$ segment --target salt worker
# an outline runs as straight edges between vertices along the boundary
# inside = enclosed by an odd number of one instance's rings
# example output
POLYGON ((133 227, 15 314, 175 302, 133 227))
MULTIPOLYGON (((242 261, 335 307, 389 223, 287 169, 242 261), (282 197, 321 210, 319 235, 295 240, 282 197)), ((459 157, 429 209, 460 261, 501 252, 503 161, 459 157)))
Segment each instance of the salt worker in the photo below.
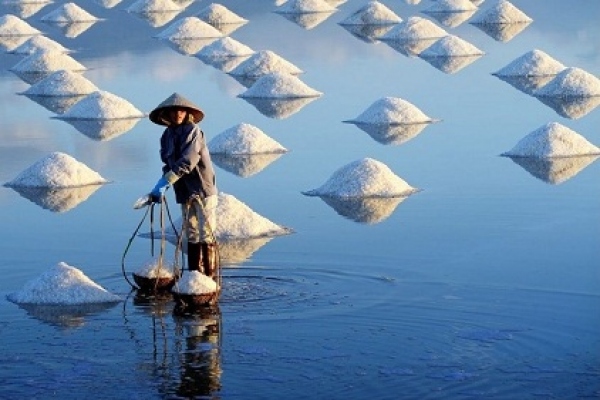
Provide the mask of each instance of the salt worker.
POLYGON ((195 104, 178 93, 174 93, 157 106, 149 115, 149 119, 155 124, 166 126, 160 139, 160 157, 163 164, 162 175, 151 192, 153 202, 161 202, 167 188, 172 186, 175 194, 176 202, 181 205, 182 219, 184 223, 184 236, 187 240, 187 261, 189 271, 198 271, 214 279, 218 265, 218 249, 214 234, 216 227, 216 211, 218 200, 215 173, 206 141, 206 137, 198 124, 204 119, 204 112, 195 104))

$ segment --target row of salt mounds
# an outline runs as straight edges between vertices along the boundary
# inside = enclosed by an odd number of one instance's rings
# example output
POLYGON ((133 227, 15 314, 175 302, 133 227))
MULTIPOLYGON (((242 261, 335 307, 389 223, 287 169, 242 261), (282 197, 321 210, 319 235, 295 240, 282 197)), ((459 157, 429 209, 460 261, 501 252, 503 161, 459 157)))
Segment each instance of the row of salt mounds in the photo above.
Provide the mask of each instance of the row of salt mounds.
POLYGON ((293 14, 316 13, 331 13, 337 11, 337 9, 331 5, 325 0, 288 0, 274 11, 275 13, 284 14, 293 14))
POLYGON ((98 91, 98 87, 82 75, 74 72, 63 70, 59 70, 49 75, 19 94, 39 96, 70 96, 87 95, 96 91, 98 91))
POLYGON ((536 76, 555 76, 567 67, 546 53, 538 49, 534 49, 520 56, 496 72, 492 73, 492 75, 500 77, 511 77, 515 76, 519 77, 536 76))
POLYGON ((175 2, 171 0, 137 0, 128 7, 126 11, 130 13, 142 14, 157 13, 180 12, 184 9, 175 2))
POLYGON ((585 97, 593 97, 600 96, 600 81, 597 77, 582 69, 575 67, 568 67, 563 70, 553 79, 533 94, 537 97, 553 97, 562 98, 585 97))
POLYGON ((318 188, 301 193, 308 196, 314 196, 348 198, 355 198, 374 197, 378 198, 401 197, 407 196, 418 191, 401 178, 392 172, 389 167, 382 163, 370 158, 367 158, 349 163, 336 171, 332 175, 323 185, 318 188))
POLYGON ((21 291, 11 293, 7 296, 8 300, 18 304, 33 304, 76 305, 99 303, 108 303, 119 302, 123 299, 109 292, 104 288, 93 281, 79 269, 69 265, 64 262, 60 262, 43 273, 37 278, 26 283, 21 291))
POLYGON ((303 73, 303 71, 295 65, 271 50, 261 50, 253 54, 230 71, 229 74, 233 76, 248 77, 257 77, 272 73, 286 73, 292 75, 298 75, 303 73))
POLYGON ((0 36, 33 36, 41 34, 41 32, 22 19, 14 15, 10 14, 7 14, 0 17, 0 36))
POLYGON ((69 120, 104 120, 127 119, 143 118, 146 115, 128 101, 116 95, 106 91, 98 90, 89 94, 76 103, 63 114, 53 118, 69 120))
POLYGON ((371 104, 365 111, 355 118, 351 120, 342 121, 348 123, 360 124, 383 125, 416 124, 422 124, 431 123, 439 121, 431 118, 424 113, 417 107, 411 103, 403 99, 394 97, 384 97, 371 104))
POLYGON ((240 26, 248 23, 248 20, 240 16, 223 5, 217 3, 213 3, 198 12, 196 16, 207 23, 221 31, 225 28, 228 33, 232 33, 230 29, 226 28, 227 25, 231 25, 240 26))
POLYGON ((217 38, 223 37, 222 32, 199 18, 195 17, 185 17, 174 22, 154 37, 159 39, 176 40, 200 39, 217 38))
POLYGON ((9 53, 13 54, 22 55, 29 55, 34 53, 37 51, 56 51, 65 53, 69 53, 71 50, 65 47, 61 44, 45 36, 41 35, 36 35, 27 40, 20 45, 9 51, 9 53))
POLYGON ((474 11, 478 9, 478 8, 472 1, 468 0, 436 0, 433 5, 423 11, 425 13, 457 13, 469 11, 474 11))
POLYGON ((400 17, 385 5, 377 1, 369 1, 368 3, 340 22, 338 23, 341 25, 387 25, 400 23, 403 19, 400 17))
POLYGON ((448 32, 431 21, 425 18, 414 16, 404 21, 401 22, 392 28, 378 39, 385 41, 414 41, 432 39, 438 39, 448 35, 448 32))
POLYGON ((71 156, 61 152, 53 152, 39 160, 21 173, 11 181, 3 185, 9 187, 36 187, 59 188, 69 188, 90 185, 104 184, 109 182, 99 174, 71 156))
POLYGON ((499 0, 495 5, 477 14, 470 22, 471 24, 476 25, 513 24, 524 23, 528 24, 534 21, 533 19, 516 7, 510 2, 506 0, 499 0))
POLYGON ((208 143, 208 147, 211 154, 221 154, 240 155, 259 154, 284 153, 288 150, 257 127, 247 123, 240 123, 222 132, 216 136, 208 143))
POLYGON ((65 3, 46 15, 42 16, 40 20, 44 22, 63 23, 86 22, 93 22, 100 21, 100 19, 91 14, 76 4, 71 2, 69 3, 65 3))
POLYGON ((600 148, 592 144, 582 136, 576 132, 556 122, 552 122, 545 125, 530 133, 522 139, 509 151, 501 154, 502 156, 513 157, 533 157, 537 158, 568 157, 594 155, 600 155, 600 148))
POLYGON ((254 84, 244 92, 237 96, 243 98, 282 99, 288 99, 305 98, 320 97, 322 93, 310 87, 303 82, 296 76, 284 73, 270 73, 260 77, 254 84))

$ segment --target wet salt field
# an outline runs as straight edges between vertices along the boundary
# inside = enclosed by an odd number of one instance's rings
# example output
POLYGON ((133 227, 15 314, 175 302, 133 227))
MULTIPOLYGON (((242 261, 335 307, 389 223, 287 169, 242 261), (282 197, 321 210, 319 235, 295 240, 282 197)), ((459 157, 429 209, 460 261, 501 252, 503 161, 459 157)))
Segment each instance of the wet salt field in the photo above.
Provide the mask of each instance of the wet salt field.
MULTIPOLYGON (((258 214, 292 231, 288 234, 223 243, 223 291, 218 307, 191 315, 177 315, 170 296, 149 299, 132 292, 120 269, 125 248, 144 213, 131 207, 136 199, 149 191, 161 173, 158 151, 160 128, 146 119, 134 120, 99 135, 97 125, 61 120, 48 102, 20 94, 32 85, 9 70, 24 56, 0 52, 0 182, 5 183, 51 152, 66 152, 111 182, 76 193, 59 205, 8 187, 0 187, 1 219, 3 223, 0 294, 1 398, 192 398, 231 398, 460 399, 473 398, 572 399, 600 397, 600 277, 598 273, 600 221, 600 166, 595 156, 540 161, 502 156, 529 133, 551 122, 560 123, 599 147, 600 114, 593 100, 570 108, 537 98, 492 74, 524 54, 538 48, 563 64, 599 76, 600 4, 592 2, 513 0, 534 21, 510 39, 498 40, 466 20, 446 19, 447 26, 423 12, 436 3, 430 0, 383 2, 400 17, 423 16, 485 53, 455 71, 456 64, 432 63, 368 36, 373 30, 356 30, 338 24, 367 2, 348 0, 322 21, 290 18, 273 12, 278 6, 273 1, 219 2, 249 22, 228 35, 254 50, 272 50, 301 69, 300 80, 323 95, 307 101, 273 104, 237 97, 248 89, 243 81, 193 55, 207 43, 173 43, 155 37, 169 25, 154 15, 152 21, 125 10, 135 2, 125 0, 116 4, 76 1, 84 10, 102 19, 91 26, 59 27, 39 20, 64 2, 49 3, 36 11, 32 4, 0 3, 0 15, 15 14, 70 50, 70 55, 88 69, 83 75, 100 89, 119 96, 147 114, 175 90, 200 105, 207 115, 201 125, 209 140, 239 123, 253 124, 289 151, 236 160, 214 156, 219 190, 240 200, 258 214), (59 262, 66 262, 124 300, 115 304, 94 304, 86 307, 17 305, 5 298, 59 262), (409 197, 347 202, 303 194, 321 186, 340 168, 365 157, 382 163, 416 190, 409 197), (404 98, 436 122, 401 135, 349 123, 381 97, 404 98)), ((130 275, 149 258, 151 241, 140 235, 127 252, 125 268, 130 275)), ((211 3, 197 0, 171 20, 196 14, 211 3)), ((173 198, 169 198, 172 213, 179 213, 173 198)), ((478 7, 483 11, 494 3, 486 0, 478 7)))

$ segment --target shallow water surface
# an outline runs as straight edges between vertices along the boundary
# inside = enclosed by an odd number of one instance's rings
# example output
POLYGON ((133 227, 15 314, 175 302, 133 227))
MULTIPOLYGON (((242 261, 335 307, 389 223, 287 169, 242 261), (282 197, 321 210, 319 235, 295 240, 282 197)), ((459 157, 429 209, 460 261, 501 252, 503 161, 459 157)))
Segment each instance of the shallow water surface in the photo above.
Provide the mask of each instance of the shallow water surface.
MULTIPOLYGON (((600 398, 600 247, 600 165, 595 157, 528 163, 499 156, 528 133, 551 121, 559 122, 600 146, 600 110, 579 103, 572 110, 544 103, 491 74, 526 52, 538 47, 567 66, 577 66, 599 77, 600 3, 520 0, 512 2, 535 20, 510 40, 500 41, 467 22, 443 28, 482 49, 486 54, 452 74, 369 37, 367 30, 350 31, 337 24, 365 3, 353 0, 338 5, 338 11, 322 21, 288 19, 274 12, 273 1, 221 2, 250 22, 229 35, 255 50, 272 50, 303 69, 301 80, 324 95, 308 103, 254 104, 236 96, 247 88, 225 72, 153 36, 166 27, 123 11, 134 2, 126 0, 109 9, 94 2, 76 2, 102 20, 78 34, 38 21, 60 3, 50 3, 26 19, 46 35, 74 51, 73 57, 90 69, 84 75, 100 88, 123 97, 146 113, 176 90, 201 105, 207 115, 202 126, 209 139, 240 122, 252 123, 291 151, 272 159, 216 160, 219 189, 238 198, 259 214, 293 230, 293 234, 221 245, 230 262, 223 268, 223 292, 218 307, 192 315, 176 314, 171 297, 147 298, 132 292, 120 269, 124 250, 144 212, 132 210, 132 203, 153 186, 160 173, 157 141, 162 130, 145 119, 129 125, 71 124, 53 117, 61 105, 17 95, 30 85, 8 70, 22 57, 0 53, 0 163, 0 180, 3 184, 53 150, 68 153, 112 182, 92 190, 46 195, 0 187, 1 216, 3 224, 0 294, 1 398, 81 398, 91 394, 110 399, 216 397, 221 398, 470 399, 600 398), (121 303, 105 306, 56 308, 13 304, 5 298, 61 260, 78 268, 96 282, 124 298, 121 303), (368 156, 382 162, 420 192, 396 201, 338 202, 300 194, 323 184, 339 167, 368 156), (415 133, 368 131, 347 123, 385 95, 404 98, 438 121, 415 133)), ((137 236, 126 256, 125 272, 132 273, 150 257, 150 239, 137 236)), ((434 3, 424 0, 418 4, 386 2, 402 19, 417 15, 434 3)), ((193 16, 208 4, 193 1, 180 16, 193 16)), ((2 14, 27 11, 3 3, 2 14)))

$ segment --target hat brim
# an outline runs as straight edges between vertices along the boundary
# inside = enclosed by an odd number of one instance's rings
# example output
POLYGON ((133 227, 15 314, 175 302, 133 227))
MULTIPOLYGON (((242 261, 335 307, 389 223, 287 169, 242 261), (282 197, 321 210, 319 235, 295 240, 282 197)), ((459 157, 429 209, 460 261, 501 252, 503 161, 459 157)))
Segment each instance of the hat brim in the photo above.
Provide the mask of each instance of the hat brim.
POLYGON ((172 105, 172 106, 159 107, 153 110, 149 115, 149 119, 154 123, 159 125, 168 126, 170 125, 168 118, 165 114, 169 112, 170 109, 177 108, 184 108, 193 118, 193 122, 197 124, 204 119, 204 114, 201 110, 183 106, 172 105))

